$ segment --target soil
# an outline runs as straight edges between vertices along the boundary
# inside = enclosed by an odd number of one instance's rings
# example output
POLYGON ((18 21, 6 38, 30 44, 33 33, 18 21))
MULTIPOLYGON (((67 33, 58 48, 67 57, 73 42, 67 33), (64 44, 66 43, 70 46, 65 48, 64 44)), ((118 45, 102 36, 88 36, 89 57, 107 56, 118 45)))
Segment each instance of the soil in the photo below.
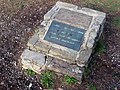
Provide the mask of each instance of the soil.
MULTIPOLYGON (((19 59, 22 52, 26 47, 26 44, 31 36, 32 36, 36 27, 39 26, 43 19, 44 14, 55 4, 57 0, 46 0, 0 0, 0 90, 41 90, 41 88, 45 88, 40 83, 37 77, 38 76, 32 77, 28 76, 24 74, 19 65, 19 59), (32 87, 30 89, 29 87, 30 83, 32 83, 32 87)), ((82 84, 81 85, 77 84, 72 86, 64 84, 62 81, 63 77, 59 76, 56 78, 56 82, 53 89, 58 90, 58 88, 61 88, 65 90, 89 90, 88 87, 88 83, 92 83, 96 86, 97 90, 120 90, 120 33, 119 26, 117 29, 113 24, 112 26, 112 21, 114 17, 120 17, 120 11, 114 12, 110 12, 104 8, 93 5, 88 4, 82 0, 61 0, 67 2, 76 4, 76 5, 89 7, 95 9, 100 10, 107 13, 107 21, 106 21, 104 30, 103 34, 103 38, 105 42, 107 48, 106 52, 99 55, 97 54, 93 54, 92 56, 92 60, 93 64, 92 67, 92 71, 88 77, 84 79, 82 84)))

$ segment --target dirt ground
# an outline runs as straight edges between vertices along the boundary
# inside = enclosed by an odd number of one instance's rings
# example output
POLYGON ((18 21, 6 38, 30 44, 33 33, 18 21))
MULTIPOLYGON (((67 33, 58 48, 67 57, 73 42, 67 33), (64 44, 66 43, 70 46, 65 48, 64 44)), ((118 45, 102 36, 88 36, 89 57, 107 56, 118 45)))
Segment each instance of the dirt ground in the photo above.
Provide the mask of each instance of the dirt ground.
MULTIPOLYGON (((39 82, 38 78, 36 77, 37 76, 33 77, 26 76, 23 72, 19 67, 19 59, 22 52, 26 47, 26 42, 27 44, 28 40, 33 34, 36 27, 39 26, 43 19, 44 14, 59 0, 0 0, 0 90, 39 90, 42 86, 39 82), (28 86, 29 83, 32 83, 32 88, 30 89, 28 86)), ((61 81, 61 77, 58 77, 54 86, 54 90, 58 90, 58 88, 62 88, 65 90, 89 90, 88 85, 88 83, 93 83, 97 89, 98 90, 120 90, 120 25, 117 25, 113 23, 114 18, 116 18, 120 17, 120 4, 119 4, 117 9, 114 7, 110 8, 112 3, 116 2, 115 7, 116 5, 118 0, 96 0, 101 2, 93 2, 94 0, 60 0, 67 2, 75 4, 79 6, 84 6, 88 7, 108 13, 107 14, 107 21, 106 21, 104 30, 103 34, 103 38, 105 42, 106 46, 107 49, 105 53, 100 54, 96 54, 96 53, 92 55, 92 59, 94 64, 92 67, 92 71, 88 77, 84 79, 82 84, 81 85, 77 84, 72 86, 66 85, 61 81), (111 3, 103 5, 103 1, 105 3, 107 1, 112 1, 111 3)), ((120 20, 118 23, 120 24, 120 20)))

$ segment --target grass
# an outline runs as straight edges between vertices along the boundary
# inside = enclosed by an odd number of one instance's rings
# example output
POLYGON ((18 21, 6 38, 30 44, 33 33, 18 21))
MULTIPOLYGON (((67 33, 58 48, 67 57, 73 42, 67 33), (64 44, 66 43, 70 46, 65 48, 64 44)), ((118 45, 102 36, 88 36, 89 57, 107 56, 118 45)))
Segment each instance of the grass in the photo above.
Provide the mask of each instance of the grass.
POLYGON ((23 9, 25 6, 25 2, 26 1, 22 0, 18 3, 17 4, 18 8, 23 9))
POLYGON ((15 6, 17 7, 15 8, 23 9, 26 5, 27 1, 23 0, 10 0, 11 3, 15 6))
POLYGON ((41 84, 47 88, 50 88, 48 89, 53 88, 55 75, 54 72, 50 71, 46 71, 42 73, 40 77, 41 77, 40 80, 41 84))
POLYGON ((88 0, 88 2, 92 4, 97 5, 108 10, 109 11, 120 11, 120 0, 88 0))
POLYGON ((97 43, 96 47, 95 48, 95 53, 101 54, 102 53, 106 52, 106 46, 103 40, 101 38, 97 43))
POLYGON ((113 17, 112 24, 116 27, 120 27, 120 17, 115 17, 114 19, 113 17))
POLYGON ((95 85, 93 83, 90 83, 88 84, 89 90, 97 90, 95 85))
POLYGON ((32 77, 36 75, 36 74, 33 70, 29 69, 26 69, 25 72, 28 76, 32 76, 32 77))
POLYGON ((69 75, 64 75, 64 79, 66 84, 69 85, 76 84, 78 81, 73 77, 67 76, 69 75))

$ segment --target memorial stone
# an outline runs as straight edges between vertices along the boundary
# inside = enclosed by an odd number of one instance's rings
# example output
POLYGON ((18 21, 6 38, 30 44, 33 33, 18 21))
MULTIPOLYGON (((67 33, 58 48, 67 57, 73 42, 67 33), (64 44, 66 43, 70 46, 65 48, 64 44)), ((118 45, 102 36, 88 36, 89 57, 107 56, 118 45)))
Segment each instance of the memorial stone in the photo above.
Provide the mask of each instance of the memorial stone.
POLYGON ((38 28, 33 36, 28 42, 27 46, 28 46, 22 54, 21 57, 21 61, 24 69, 30 68, 31 69, 40 74, 42 69, 43 70, 48 69, 60 73, 75 77, 77 79, 81 82, 85 67, 88 65, 88 61, 91 55, 94 48, 95 43, 97 42, 103 30, 106 16, 106 14, 102 12, 87 8, 83 8, 75 5, 63 2, 58 1, 53 7, 52 9, 47 12, 44 16, 44 20, 38 28))

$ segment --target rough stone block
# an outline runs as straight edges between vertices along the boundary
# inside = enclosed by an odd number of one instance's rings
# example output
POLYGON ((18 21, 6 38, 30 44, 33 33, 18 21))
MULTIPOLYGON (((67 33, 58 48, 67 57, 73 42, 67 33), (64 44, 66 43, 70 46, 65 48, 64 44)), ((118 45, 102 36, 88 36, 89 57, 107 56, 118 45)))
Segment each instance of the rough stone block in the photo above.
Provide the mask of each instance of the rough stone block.
POLYGON ((82 27, 86 29, 88 29, 90 24, 92 20, 92 16, 89 16, 85 14, 76 12, 74 11, 69 10, 65 9, 60 9, 57 14, 56 13, 55 19, 60 21, 63 22, 64 22, 77 27, 82 27))
POLYGON ((58 59, 53 59, 49 64, 48 63, 46 68, 50 70, 52 70, 56 72, 66 74, 76 78, 78 80, 79 80, 80 83, 81 81, 84 70, 85 69, 77 66, 78 65, 73 65, 58 59))
POLYGON ((37 52, 31 51, 32 50, 25 49, 22 54, 21 56, 23 67, 27 69, 29 68, 37 70, 41 68, 45 63, 45 55, 42 54, 37 52))
POLYGON ((29 47, 33 48, 34 44, 38 41, 39 37, 37 33, 35 33, 32 37, 32 39, 31 37, 27 44, 29 47))
POLYGON ((40 39, 43 39, 44 35, 46 31, 45 27, 39 27, 38 34, 40 39))
POLYGON ((94 16, 102 16, 104 19, 106 17, 106 13, 95 10, 88 8, 84 7, 83 6, 82 11, 86 11, 85 12, 94 16))
POLYGON ((89 50, 81 50, 78 55, 76 59, 78 65, 81 66, 85 66, 87 63, 92 52, 92 49, 87 49, 89 50))
POLYGON ((34 44, 34 48, 37 50, 35 51, 46 53, 50 52, 49 51, 51 46, 42 41, 38 40, 38 42, 36 42, 35 46, 34 44))
POLYGON ((59 57, 66 61, 70 63, 75 63, 75 60, 77 53, 68 52, 67 50, 63 50, 52 47, 51 48, 49 52, 49 54, 54 56, 55 57, 59 57))
POLYGON ((58 11, 59 8, 55 5, 53 8, 44 15, 44 20, 47 21, 53 18, 54 14, 58 11))
POLYGON ((79 6, 67 3, 64 2, 64 3, 60 1, 59 0, 56 4, 56 6, 60 7, 61 8, 65 8, 69 9, 69 8, 73 9, 77 9, 78 7, 79 6))

